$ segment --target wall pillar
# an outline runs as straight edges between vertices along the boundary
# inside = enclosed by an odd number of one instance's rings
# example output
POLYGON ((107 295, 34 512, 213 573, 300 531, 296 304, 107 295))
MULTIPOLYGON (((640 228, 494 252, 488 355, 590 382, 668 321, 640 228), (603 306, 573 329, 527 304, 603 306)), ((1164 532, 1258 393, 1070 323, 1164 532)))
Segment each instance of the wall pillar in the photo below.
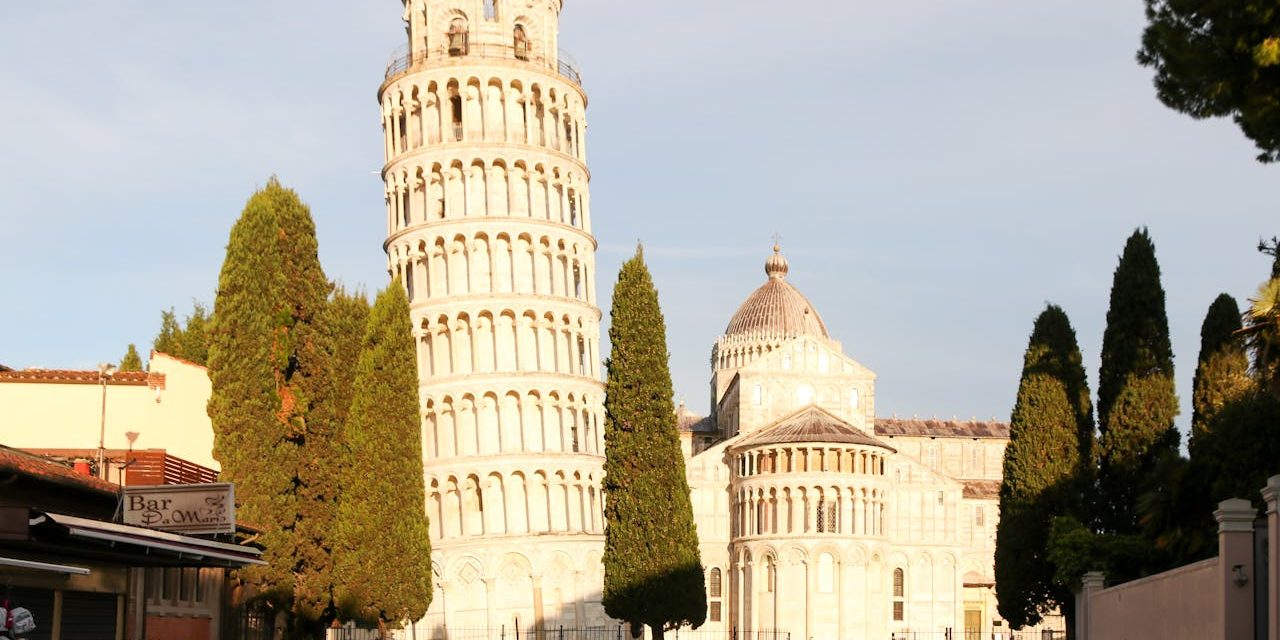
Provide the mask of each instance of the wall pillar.
POLYGON ((1083 576, 1081 592, 1076 594, 1076 640, 1088 640, 1092 639, 1091 628, 1091 612, 1090 603, 1093 597, 1105 587, 1105 577, 1103 572, 1088 572, 1083 576))
POLYGON ((1223 628, 1223 638, 1254 638, 1254 583, 1256 578, 1253 574, 1253 523, 1256 513, 1250 502, 1242 499, 1234 498, 1220 502, 1214 516, 1218 523, 1219 539, 1219 551, 1218 562, 1220 583, 1218 596, 1222 612, 1223 628))
POLYGON ((1268 609, 1268 619, 1267 640, 1280 640, 1280 474, 1269 478, 1266 486, 1262 491, 1262 496, 1266 506, 1267 538, 1268 586, 1266 605, 1268 609))

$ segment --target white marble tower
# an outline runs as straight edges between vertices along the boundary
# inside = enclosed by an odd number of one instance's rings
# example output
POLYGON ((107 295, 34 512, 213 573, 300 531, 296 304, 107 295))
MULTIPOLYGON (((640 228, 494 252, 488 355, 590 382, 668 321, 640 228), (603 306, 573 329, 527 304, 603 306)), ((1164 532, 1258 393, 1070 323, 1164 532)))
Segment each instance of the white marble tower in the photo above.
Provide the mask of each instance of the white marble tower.
POLYGON ((586 99, 579 72, 557 49, 560 0, 403 0, 408 46, 389 66, 378 93, 384 130, 388 268, 408 289, 417 341, 427 508, 431 522, 435 592, 432 608, 416 630, 553 627, 580 628, 606 625, 600 598, 604 525, 599 487, 603 458, 603 419, 594 251, 584 136, 586 99))

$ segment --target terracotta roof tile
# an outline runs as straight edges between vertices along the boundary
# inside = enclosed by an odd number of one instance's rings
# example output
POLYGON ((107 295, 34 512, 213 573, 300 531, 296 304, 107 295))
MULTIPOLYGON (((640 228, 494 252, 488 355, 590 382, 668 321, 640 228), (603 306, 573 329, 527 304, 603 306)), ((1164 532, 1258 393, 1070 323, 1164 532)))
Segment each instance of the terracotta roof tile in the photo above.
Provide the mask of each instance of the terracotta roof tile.
MULTIPOLYGON (((43 383, 66 384, 101 384, 100 373, 96 370, 29 369, 0 371, 0 383, 43 383)), ((107 386, 146 386, 163 389, 165 385, 165 374, 140 371, 117 372, 107 379, 107 386)))
POLYGON ((978 499, 995 499, 999 497, 1001 481, 996 480, 964 480, 963 498, 978 499))
POLYGON ((771 444, 811 442, 856 444, 876 447, 896 451, 891 446, 849 424, 832 414, 816 406, 810 406, 781 419, 771 425, 745 435, 732 446, 736 449, 771 444))
POLYGON ((117 485, 98 478, 77 473, 71 468, 44 458, 0 445, 0 472, 16 473, 71 488, 87 490, 114 495, 117 490, 117 485))
POLYGON ((930 419, 922 419, 876 418, 875 423, 875 434, 882 436, 916 436, 966 438, 1009 438, 1009 423, 993 421, 965 421, 930 419))

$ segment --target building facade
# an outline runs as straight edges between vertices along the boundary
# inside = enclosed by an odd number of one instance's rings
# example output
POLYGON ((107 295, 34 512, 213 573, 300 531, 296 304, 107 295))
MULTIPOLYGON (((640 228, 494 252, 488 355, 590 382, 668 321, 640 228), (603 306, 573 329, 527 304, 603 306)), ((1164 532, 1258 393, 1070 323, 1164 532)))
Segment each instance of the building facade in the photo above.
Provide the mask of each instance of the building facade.
POLYGON ((418 348, 423 447, 436 588, 434 602, 421 626, 428 629, 565 627, 588 628, 606 625, 601 599, 603 523, 599 486, 603 463, 603 393, 593 238, 584 134, 586 98, 577 69, 557 50, 560 0, 404 0, 407 49, 390 66, 378 93, 384 129, 388 269, 407 289, 418 348))
POLYGON ((116 372, 107 375, 96 370, 33 369, 0 371, 0 444, 23 449, 93 450, 100 445, 114 452, 113 463, 124 458, 118 454, 129 449, 162 448, 177 457, 217 471, 220 467, 212 453, 214 438, 207 407, 211 389, 206 367, 153 350, 147 372, 116 372), (129 440, 128 433, 136 433, 134 442, 129 440))
MULTIPOLYGON (((786 280, 790 267, 777 246, 766 262, 767 281, 743 302, 712 349, 712 415, 700 418, 681 407, 679 418, 708 591, 708 630, 735 631, 784 630, 796 637, 821 639, 909 637, 912 632, 937 637, 987 638, 1008 633, 994 606, 993 552, 1003 452, 1008 440, 1007 423, 875 418, 875 373, 846 355, 809 301, 786 280)), ((1062 629, 1061 620, 1053 619, 1044 629, 1062 629)))

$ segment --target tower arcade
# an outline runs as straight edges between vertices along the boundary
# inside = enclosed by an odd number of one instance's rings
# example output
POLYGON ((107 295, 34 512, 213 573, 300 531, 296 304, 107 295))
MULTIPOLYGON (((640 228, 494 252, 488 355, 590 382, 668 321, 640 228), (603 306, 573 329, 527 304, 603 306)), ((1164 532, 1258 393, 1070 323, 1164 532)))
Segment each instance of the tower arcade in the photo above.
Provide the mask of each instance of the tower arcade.
POLYGON ((599 368, 600 312, 596 305, 595 264, 584 134, 586 98, 577 68, 557 50, 560 0, 403 0, 408 45, 390 65, 378 91, 384 134, 388 270, 402 281, 409 295, 417 343, 426 491, 433 549, 434 601, 420 628, 584 628, 606 624, 600 597, 604 524, 599 486, 603 460, 603 390, 599 368))

